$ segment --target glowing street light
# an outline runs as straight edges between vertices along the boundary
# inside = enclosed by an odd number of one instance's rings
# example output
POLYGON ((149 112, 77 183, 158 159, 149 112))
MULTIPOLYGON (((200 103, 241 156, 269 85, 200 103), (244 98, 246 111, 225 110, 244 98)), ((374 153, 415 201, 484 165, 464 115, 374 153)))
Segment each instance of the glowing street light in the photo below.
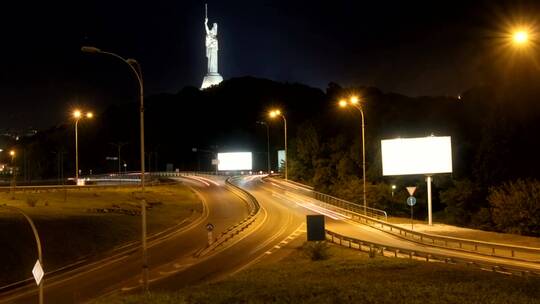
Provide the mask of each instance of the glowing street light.
POLYGON ((527 43, 529 39, 529 35, 527 31, 523 30, 517 30, 519 31, 515 31, 512 36, 513 43, 516 45, 523 45, 527 43))
POLYGON ((338 103, 340 107, 344 108, 348 106, 351 106, 357 109, 361 113, 362 133, 362 158, 363 180, 363 197, 364 213, 367 214, 367 209, 366 186, 366 176, 365 153, 365 131, 364 114, 360 98, 357 96, 353 95, 346 99, 341 99, 338 103))
MULTIPOLYGON (((141 191, 144 192, 145 180, 145 173, 144 124, 144 90, 141 66, 135 59, 130 58, 126 59, 112 52, 103 51, 98 48, 90 46, 83 46, 81 49, 82 52, 92 54, 102 54, 114 57, 122 61, 128 65, 135 76, 139 84, 140 114, 140 147, 141 169, 141 191)), ((141 199, 141 206, 142 228, 142 264, 143 289, 148 292, 148 271, 146 233, 147 228, 146 225, 146 203, 145 199, 141 199)))
POLYGON ((285 180, 288 180, 288 156, 287 141, 287 122, 285 117, 279 109, 276 109, 269 112, 270 119, 271 118, 275 118, 279 116, 283 119, 284 125, 284 138, 285 156, 285 180))
POLYGON ((75 180, 78 185, 79 174, 78 157, 78 124, 80 119, 84 117, 88 118, 89 119, 93 118, 93 114, 92 112, 88 112, 83 114, 80 110, 74 110, 72 115, 75 119, 75 151, 76 149, 75 157, 76 155, 75 166, 76 171, 75 180))

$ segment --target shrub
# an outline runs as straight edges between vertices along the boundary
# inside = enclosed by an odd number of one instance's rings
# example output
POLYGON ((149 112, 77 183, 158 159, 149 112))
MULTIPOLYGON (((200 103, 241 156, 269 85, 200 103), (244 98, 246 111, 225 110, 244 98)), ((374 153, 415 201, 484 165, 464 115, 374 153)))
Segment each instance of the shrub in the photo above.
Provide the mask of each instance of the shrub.
POLYGON ((540 182, 536 180, 519 180, 511 182, 507 182, 497 187, 492 187, 489 191, 488 200, 492 208, 492 219, 497 228, 507 232, 531 235, 540 235, 540 182))
POLYGON ((321 241, 319 242, 306 242, 303 247, 303 249, 306 255, 313 261, 324 260, 328 259, 330 256, 329 247, 325 241, 321 241))
MULTIPOLYGON (((480 211, 482 207, 486 205, 484 196, 481 190, 477 185, 467 179, 459 181, 455 181, 452 187, 440 192, 440 200, 442 204, 446 205, 445 210, 446 218, 451 224, 464 225, 470 224, 473 220, 474 215, 480 211)), ((481 214, 485 215, 485 211, 481 214)), ((478 220, 474 220, 475 223, 478 220)))

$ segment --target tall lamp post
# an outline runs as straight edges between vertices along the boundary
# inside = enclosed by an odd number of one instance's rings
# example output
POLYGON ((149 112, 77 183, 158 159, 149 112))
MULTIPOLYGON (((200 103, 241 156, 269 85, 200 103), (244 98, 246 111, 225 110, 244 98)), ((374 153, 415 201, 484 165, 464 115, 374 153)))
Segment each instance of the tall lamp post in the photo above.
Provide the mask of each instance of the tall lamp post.
POLYGON ((362 137, 362 158, 363 180, 363 197, 364 213, 367 214, 367 210, 366 187, 366 179, 365 148, 365 127, 364 114, 362 106, 360 103, 360 99, 356 96, 352 96, 348 99, 343 99, 339 101, 339 106, 343 108, 349 106, 351 106, 355 108, 359 111, 361 115, 362 137))
MULTIPOLYGON (((114 53, 103 51, 98 48, 90 46, 84 46, 80 49, 85 53, 96 54, 102 54, 112 56, 122 61, 128 65, 138 81, 139 85, 140 113, 140 148, 141 170, 140 177, 141 175, 141 191, 144 192, 145 182, 145 166, 144 131, 144 94, 142 73, 140 65, 135 59, 126 59, 114 53)), ((142 231, 142 264, 143 287, 145 291, 148 291, 148 272, 146 226, 146 202, 144 198, 141 201, 142 231)))
POLYGON ((269 146, 270 148, 269 141, 269 126, 266 122, 262 121, 257 121, 258 124, 266 126, 267 140, 267 172, 269 175, 271 170, 270 161, 270 151, 269 146))
POLYGON ((285 180, 288 180, 288 158, 287 139, 287 122, 285 117, 280 110, 276 109, 278 110, 273 110, 269 112, 269 114, 270 118, 274 118, 278 116, 279 116, 283 119, 284 125, 284 138, 285 158, 285 180))
POLYGON ((73 117, 75 118, 75 159, 76 157, 75 163, 75 167, 76 171, 75 180, 78 185, 79 174, 79 170, 78 151, 78 124, 80 119, 84 117, 88 118, 89 119, 93 118, 93 114, 92 112, 88 112, 84 114, 79 110, 75 110, 73 113, 73 117))
POLYGON ((14 159, 16 154, 15 150, 10 150, 9 154, 11 158, 11 165, 12 175, 11 188, 11 192, 13 192, 15 191, 16 183, 16 169, 14 165, 14 159))

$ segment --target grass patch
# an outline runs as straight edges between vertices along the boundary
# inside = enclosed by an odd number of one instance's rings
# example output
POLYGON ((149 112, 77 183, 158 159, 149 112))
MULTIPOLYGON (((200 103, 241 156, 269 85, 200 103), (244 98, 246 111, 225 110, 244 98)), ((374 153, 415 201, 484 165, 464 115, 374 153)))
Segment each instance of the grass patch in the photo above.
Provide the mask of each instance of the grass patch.
MULTIPOLYGON (((161 231, 188 217, 194 212, 200 213, 202 209, 199 199, 189 188, 179 185, 148 187, 143 195, 133 188, 116 189, 68 190, 66 195, 65 191, 33 193, 0 193, 0 204, 5 204, 23 209, 34 220, 42 241, 45 269, 52 270, 76 261, 82 257, 104 252, 129 241, 140 240, 140 199, 145 198, 148 203, 148 234, 161 231)), ((2 271, 0 278, 0 285, 4 285, 30 277, 32 268, 37 258, 35 241, 30 227, 20 214, 0 208, 0 263, 2 271)))
POLYGON ((381 257, 369 258, 367 254, 331 245, 329 259, 321 261, 313 261, 301 250, 279 262, 251 268, 225 280, 215 283, 190 286, 173 293, 155 293, 148 295, 118 295, 97 301, 98 304, 165 303, 325 303, 415 303, 518 303, 523 304, 540 302, 540 282, 539 278, 508 276, 459 266, 381 257))

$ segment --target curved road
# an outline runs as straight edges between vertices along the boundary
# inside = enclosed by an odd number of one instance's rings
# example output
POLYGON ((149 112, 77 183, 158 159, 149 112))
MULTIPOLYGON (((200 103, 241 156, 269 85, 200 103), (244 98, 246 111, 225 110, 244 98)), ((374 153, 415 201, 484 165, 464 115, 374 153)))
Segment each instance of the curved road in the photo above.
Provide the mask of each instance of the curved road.
POLYGON ((340 234, 370 242, 382 244, 395 247, 460 258, 471 259, 480 262, 484 262, 497 263, 502 265, 526 267, 530 269, 540 270, 540 263, 515 260, 508 258, 491 256, 431 246, 410 241, 363 224, 357 223, 338 213, 318 207, 310 203, 315 200, 310 197, 287 190, 287 185, 283 183, 275 183, 259 179, 250 183, 246 188, 250 191, 265 191, 267 197, 273 197, 277 198, 285 205, 289 207, 291 211, 300 210, 305 214, 325 214, 326 229, 340 234))
MULTIPOLYGON (((215 232, 218 234, 245 218, 248 214, 245 202, 217 183, 203 180, 181 179, 184 183, 190 186, 198 193, 204 204, 204 210, 201 217, 195 219, 164 239, 149 242, 148 254, 151 280, 168 275, 158 271, 162 266, 178 260, 192 260, 195 253, 206 246, 207 240, 206 224, 211 221, 216 227, 215 232)), ((126 284, 126 280, 139 280, 141 271, 141 251, 137 251, 101 261, 54 277, 45 277, 45 303, 80 303, 98 296, 122 289, 126 284)), ((29 286, 13 292, 0 295, 0 303, 30 303, 37 302, 37 289, 34 283, 29 286)))

